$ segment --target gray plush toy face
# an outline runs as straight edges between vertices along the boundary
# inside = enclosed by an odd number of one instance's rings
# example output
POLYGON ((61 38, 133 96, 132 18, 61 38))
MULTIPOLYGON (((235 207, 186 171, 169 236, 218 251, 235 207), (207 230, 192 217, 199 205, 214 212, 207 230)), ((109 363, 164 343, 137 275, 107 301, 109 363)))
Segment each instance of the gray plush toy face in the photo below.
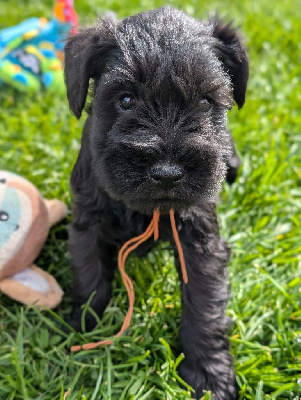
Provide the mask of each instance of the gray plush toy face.
POLYGON ((90 78, 94 79, 94 92, 89 112, 91 121, 90 134, 90 147, 92 163, 100 188, 113 198, 142 213, 151 214, 154 208, 159 207, 164 214, 171 208, 181 210, 205 200, 213 199, 226 173, 226 163, 230 155, 231 143, 226 127, 227 111, 233 106, 233 97, 239 106, 243 106, 247 76, 242 71, 247 63, 244 50, 234 30, 228 27, 227 37, 223 37, 222 28, 215 22, 198 22, 183 13, 168 7, 130 17, 121 21, 103 20, 94 28, 86 30, 70 40, 66 47, 66 82, 71 109, 79 117, 83 108, 90 78))

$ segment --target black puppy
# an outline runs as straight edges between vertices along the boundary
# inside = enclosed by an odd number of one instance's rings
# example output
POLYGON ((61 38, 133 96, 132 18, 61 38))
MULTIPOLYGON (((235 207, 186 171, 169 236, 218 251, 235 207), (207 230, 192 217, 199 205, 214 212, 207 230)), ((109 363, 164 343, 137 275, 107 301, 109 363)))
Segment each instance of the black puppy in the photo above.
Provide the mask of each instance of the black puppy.
MULTIPOLYGON (((111 283, 116 267, 115 257, 120 246, 129 239, 142 233, 149 224, 154 208, 161 210, 160 237, 173 241, 169 221, 166 215, 172 207, 175 211, 177 226, 184 253, 189 281, 185 286, 180 273, 182 288, 182 321, 179 335, 186 359, 180 364, 180 375, 195 389, 197 398, 209 389, 221 400, 235 399, 237 395, 232 359, 229 352, 225 312, 227 297, 226 267, 230 253, 226 244, 220 237, 216 214, 215 196, 228 171, 228 180, 233 182, 239 165, 231 137, 226 128, 227 112, 233 105, 233 98, 239 108, 244 104, 248 73, 248 62, 244 47, 236 32, 230 25, 224 26, 218 21, 197 21, 181 12, 168 7, 143 13, 118 21, 111 18, 103 18, 92 28, 84 30, 68 39, 65 49, 65 75, 70 109, 79 118, 85 105, 88 89, 92 86, 91 99, 80 152, 72 173, 71 182, 74 195, 74 216, 71 232, 71 251, 73 259, 74 287, 74 307, 70 323, 80 331, 81 305, 87 301, 92 291, 97 291, 91 305, 98 315, 102 314, 111 296, 111 283)), ((91 330, 95 323, 93 316, 87 316, 86 326, 91 330)), ((149 249, 153 241, 148 241, 143 248, 149 249)))

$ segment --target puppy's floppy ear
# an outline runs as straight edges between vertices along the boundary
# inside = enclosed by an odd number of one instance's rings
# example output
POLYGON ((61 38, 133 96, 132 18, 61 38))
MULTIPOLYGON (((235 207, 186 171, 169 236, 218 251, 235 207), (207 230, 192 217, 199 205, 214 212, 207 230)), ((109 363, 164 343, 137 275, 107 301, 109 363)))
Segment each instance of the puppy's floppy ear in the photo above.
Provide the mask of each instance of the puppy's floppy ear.
POLYGON ((88 91, 90 79, 99 76, 105 64, 109 52, 118 47, 114 34, 117 23, 113 18, 105 18, 98 21, 95 27, 82 30, 79 33, 71 35, 68 39, 64 49, 65 55, 65 79, 67 90, 67 96, 71 110, 77 118, 80 118, 82 111, 84 107, 88 91))
POLYGON ((215 44, 215 47, 218 57, 222 62, 227 72, 230 74, 233 87, 233 97, 239 108, 243 106, 245 99, 248 78, 249 76, 249 65, 245 47, 235 28, 233 28, 232 23, 225 25, 218 19, 213 22, 214 26, 213 37, 218 39, 215 44))

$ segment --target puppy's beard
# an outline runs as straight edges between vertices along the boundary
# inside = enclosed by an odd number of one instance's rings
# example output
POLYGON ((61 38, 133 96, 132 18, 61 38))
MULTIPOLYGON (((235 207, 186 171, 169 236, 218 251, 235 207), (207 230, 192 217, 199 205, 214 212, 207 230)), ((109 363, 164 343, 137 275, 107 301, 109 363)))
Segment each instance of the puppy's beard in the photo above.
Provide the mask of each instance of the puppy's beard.
POLYGON ((134 197, 121 199, 127 207, 146 215, 152 215, 154 209, 160 209, 161 215, 168 214, 171 209, 179 212, 187 210, 191 207, 198 205, 204 202, 216 202, 219 190, 226 174, 226 167, 224 167, 218 177, 218 179, 215 178, 204 184, 202 190, 199 185, 197 190, 187 188, 187 191, 183 190, 179 196, 175 195, 164 195, 156 193, 156 191, 150 191, 147 197, 144 193, 141 197, 133 198, 134 197))
MULTIPOLYGON (((152 185, 145 182, 141 187, 129 182, 126 186, 118 179, 112 179, 104 181, 99 181, 100 186, 107 194, 111 199, 122 202, 125 206, 142 214, 151 216, 155 208, 159 208, 162 215, 169 213, 170 209, 180 212, 189 209, 190 207, 198 205, 204 202, 216 202, 218 192, 221 188, 222 183, 225 178, 227 169, 225 163, 221 161, 217 162, 215 171, 209 177, 203 178, 200 182, 194 181, 189 182, 189 176, 187 182, 178 188, 167 191, 160 190, 152 185)), ((105 176, 102 168, 101 178, 105 176)))
POLYGON ((183 202, 175 200, 167 199, 156 199, 152 200, 146 201, 133 200, 128 203, 127 206, 134 210, 146 215, 151 215, 155 209, 159 209, 162 215, 168 214, 171 209, 176 211, 180 211, 189 208, 187 204, 183 202))
POLYGON ((160 183, 153 182, 148 174, 152 164, 142 166, 134 159, 125 161, 121 152, 116 151, 109 153, 109 157, 104 153, 96 152, 92 145, 90 149, 92 154, 92 166, 100 188, 112 199, 123 203, 127 207, 143 214, 152 215, 154 208, 160 208, 162 214, 168 214, 171 208, 177 211, 184 211, 191 207, 199 204, 203 202, 215 202, 217 194, 226 175, 227 170, 225 161, 226 160, 220 147, 219 143, 210 146, 205 142, 200 142, 197 147, 189 146, 187 153, 180 162, 183 167, 185 172, 183 180, 173 188, 168 189, 164 189, 160 183))

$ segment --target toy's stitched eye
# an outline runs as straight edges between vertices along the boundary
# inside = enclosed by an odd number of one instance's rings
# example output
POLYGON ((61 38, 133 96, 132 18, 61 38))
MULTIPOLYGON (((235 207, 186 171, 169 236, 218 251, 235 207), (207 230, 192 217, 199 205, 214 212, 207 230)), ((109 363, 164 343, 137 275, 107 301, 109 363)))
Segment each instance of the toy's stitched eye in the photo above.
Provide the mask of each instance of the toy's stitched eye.
POLYGON ((0 211, 0 221, 7 221, 9 219, 9 215, 5 212, 4 211, 0 211))
POLYGON ((129 94, 125 94, 127 95, 122 95, 119 100, 119 104, 122 110, 127 111, 133 109, 136 103, 136 99, 131 95, 129 94))
POLYGON ((201 99, 200 99, 198 104, 199 104, 200 109, 204 112, 207 112, 211 110, 212 106, 212 102, 205 97, 201 99))
POLYGON ((0 179, 0 183, 3 184, 7 183, 6 182, 6 180, 7 179, 4 178, 0 179))

